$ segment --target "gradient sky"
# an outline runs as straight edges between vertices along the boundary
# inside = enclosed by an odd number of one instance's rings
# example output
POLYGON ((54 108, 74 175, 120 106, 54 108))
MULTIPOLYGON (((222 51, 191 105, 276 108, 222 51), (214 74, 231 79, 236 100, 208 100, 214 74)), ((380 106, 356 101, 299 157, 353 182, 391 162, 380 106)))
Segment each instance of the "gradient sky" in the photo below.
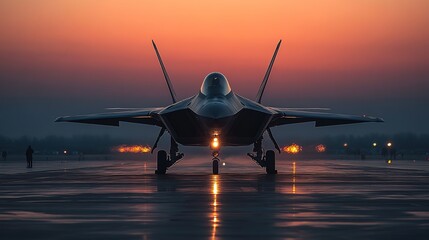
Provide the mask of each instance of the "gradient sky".
POLYGON ((288 1, 233 1, 229 0, 207 1, 193 1, 81 0, 60 1, 54 0, 1 0, 0 5, 0 135, 15 137, 24 135, 42 137, 47 135, 104 134, 135 137, 148 135, 151 140, 158 128, 127 123, 118 128, 52 122, 57 116, 101 112, 106 107, 152 107, 170 104, 168 91, 150 41, 156 41, 179 98, 187 97, 197 92, 205 75, 215 70, 225 74, 235 92, 250 99, 254 99, 275 46, 280 38, 283 42, 263 99, 263 104, 286 107, 331 107, 334 112, 374 115, 385 118, 386 123, 322 128, 315 128, 310 124, 292 125, 276 128, 275 135, 290 134, 334 134, 397 133, 402 132, 429 133, 427 104, 429 100, 429 1, 424 0, 288 1))

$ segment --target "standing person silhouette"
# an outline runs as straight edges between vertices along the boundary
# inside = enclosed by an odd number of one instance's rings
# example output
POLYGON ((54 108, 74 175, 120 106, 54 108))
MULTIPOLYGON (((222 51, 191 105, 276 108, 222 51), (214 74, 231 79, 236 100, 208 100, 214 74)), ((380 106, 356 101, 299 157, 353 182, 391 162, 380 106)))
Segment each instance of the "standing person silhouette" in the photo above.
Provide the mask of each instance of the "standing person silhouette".
POLYGON ((2 151, 2 157, 4 161, 6 160, 7 156, 7 151, 3 150, 5 151, 2 151))
POLYGON ((31 145, 29 145, 26 151, 27 167, 28 168, 32 168, 32 164, 33 154, 34 151, 33 150, 31 147, 31 145))

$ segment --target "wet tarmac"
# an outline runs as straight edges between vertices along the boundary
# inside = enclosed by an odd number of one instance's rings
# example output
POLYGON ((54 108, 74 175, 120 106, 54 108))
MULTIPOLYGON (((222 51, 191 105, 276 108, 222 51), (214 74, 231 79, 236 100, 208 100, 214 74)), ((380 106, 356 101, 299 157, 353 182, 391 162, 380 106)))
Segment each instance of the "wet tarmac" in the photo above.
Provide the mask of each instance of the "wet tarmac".
POLYGON ((33 169, 27 169, 24 162, 0 162, 0 239, 263 239, 429 239, 429 161, 397 161, 387 164, 383 161, 319 160, 278 160, 278 176, 266 176, 264 170, 247 159, 230 159, 221 167, 219 176, 211 175, 210 161, 184 160, 173 166, 165 176, 157 176, 153 174, 155 167, 154 161, 35 161, 33 169))

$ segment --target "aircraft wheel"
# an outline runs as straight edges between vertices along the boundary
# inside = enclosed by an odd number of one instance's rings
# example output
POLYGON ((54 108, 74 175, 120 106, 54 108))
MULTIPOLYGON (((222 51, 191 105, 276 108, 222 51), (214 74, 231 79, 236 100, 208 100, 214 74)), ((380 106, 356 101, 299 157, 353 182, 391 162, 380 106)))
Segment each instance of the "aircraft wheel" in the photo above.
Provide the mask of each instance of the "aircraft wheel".
POLYGON ((266 153, 266 173, 269 174, 277 174, 277 170, 275 168, 275 152, 272 150, 268 150, 266 153))
POLYGON ((160 175, 165 174, 166 174, 167 166, 167 155, 166 151, 162 150, 159 150, 157 156, 157 170, 156 168, 155 173, 160 175))
POLYGON ((213 160, 213 166, 212 164, 213 170, 213 175, 217 175, 219 172, 219 159, 215 158, 213 160))

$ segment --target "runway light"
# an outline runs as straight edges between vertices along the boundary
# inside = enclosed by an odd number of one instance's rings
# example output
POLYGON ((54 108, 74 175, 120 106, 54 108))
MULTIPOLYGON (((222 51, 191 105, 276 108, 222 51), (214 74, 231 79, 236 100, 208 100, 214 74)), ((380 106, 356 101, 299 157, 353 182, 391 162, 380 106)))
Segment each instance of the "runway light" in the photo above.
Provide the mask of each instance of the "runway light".
POLYGON ((63 153, 66 154, 67 154, 67 150, 64 150, 63 153))
POLYGON ((343 145, 344 147, 348 147, 348 143, 344 143, 343 145))
POLYGON ((227 164, 224 162, 221 164, 224 166, 227 164))
POLYGON ((285 146, 283 149, 283 151, 289 154, 296 154, 302 151, 302 147, 294 143, 288 146, 285 146))
POLYGON ((138 145, 121 145, 114 148, 115 151, 121 153, 148 153, 151 151, 151 147, 150 146, 138 145))
POLYGON ((391 147, 392 145, 391 141, 390 143, 389 141, 387 144, 388 147, 391 147))
POLYGON ((320 144, 315 147, 316 152, 321 153, 325 152, 326 151, 326 147, 322 144, 320 144))
POLYGON ((375 141, 372 145, 374 146, 372 147, 376 147, 377 145, 377 143, 375 141))
POLYGON ((390 160, 387 160, 387 163, 390 164, 392 163, 392 160, 388 159, 390 160))

